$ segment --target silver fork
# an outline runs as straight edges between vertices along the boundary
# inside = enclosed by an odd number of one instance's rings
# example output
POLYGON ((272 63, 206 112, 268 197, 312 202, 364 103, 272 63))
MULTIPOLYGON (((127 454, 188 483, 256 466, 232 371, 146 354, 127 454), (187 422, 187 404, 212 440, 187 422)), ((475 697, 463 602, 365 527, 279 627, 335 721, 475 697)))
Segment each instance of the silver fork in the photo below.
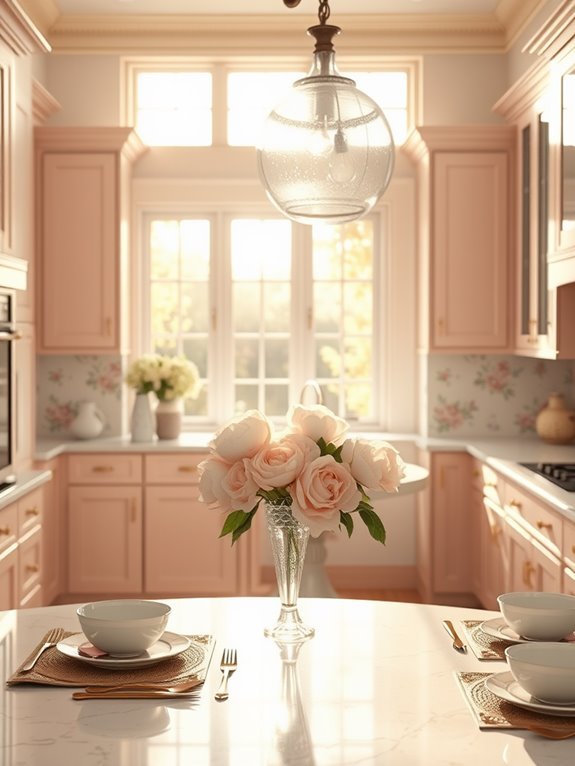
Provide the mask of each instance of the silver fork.
POLYGON ((215 695, 215 700, 222 701, 228 699, 228 695, 227 686, 229 677, 234 673, 237 668, 237 651, 234 649, 224 649, 220 666, 222 677, 220 685, 215 695))
POLYGON ((22 667, 22 671, 29 671, 34 667, 38 660, 45 650, 55 645, 64 638, 65 632, 62 628, 55 628, 48 633, 43 644, 32 658, 22 667))

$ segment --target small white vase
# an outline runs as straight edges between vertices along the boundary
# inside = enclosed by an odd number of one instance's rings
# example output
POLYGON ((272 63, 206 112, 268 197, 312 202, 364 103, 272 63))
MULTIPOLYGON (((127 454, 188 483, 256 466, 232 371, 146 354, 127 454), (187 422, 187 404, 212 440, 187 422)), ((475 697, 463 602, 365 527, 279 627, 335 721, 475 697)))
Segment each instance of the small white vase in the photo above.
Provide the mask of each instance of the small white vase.
POLYGON ((182 421, 182 402, 180 398, 167 401, 159 401, 155 411, 156 427, 156 433, 159 439, 177 439, 181 433, 182 421))
POLYGON ((105 419, 102 413, 92 401, 80 402, 78 413, 70 425, 70 431, 76 438, 84 440, 97 438, 103 430, 105 423, 105 419))
POLYGON ((137 394, 134 403, 131 419, 131 438, 132 442, 150 442, 154 440, 154 419, 148 394, 137 394))

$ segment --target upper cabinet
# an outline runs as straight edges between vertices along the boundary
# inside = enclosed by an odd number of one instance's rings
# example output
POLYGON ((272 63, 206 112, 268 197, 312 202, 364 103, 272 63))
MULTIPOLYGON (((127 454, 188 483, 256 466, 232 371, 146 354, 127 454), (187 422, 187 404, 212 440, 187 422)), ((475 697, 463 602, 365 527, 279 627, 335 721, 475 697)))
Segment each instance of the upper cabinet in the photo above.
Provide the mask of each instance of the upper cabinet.
POLYGON ((413 132, 403 149, 417 163, 420 218, 419 264, 420 314, 420 346, 432 352, 449 353, 501 353, 510 350, 510 258, 514 245, 514 202, 512 184, 514 178, 515 132, 507 126, 422 127, 413 132))
POLYGON ((517 175, 515 183, 517 206, 517 243, 515 261, 516 308, 514 320, 515 353, 544 358, 575 359, 575 339, 572 329, 575 324, 575 138, 573 134, 573 116, 575 112, 575 21, 573 15, 573 0, 560 4, 556 12, 529 43, 528 50, 538 56, 536 64, 519 79, 494 107, 517 132, 517 175))
POLYGON ((128 341, 127 308, 122 299, 127 292, 128 265, 126 192, 132 163, 145 149, 135 132, 128 128, 36 128, 36 171, 39 292, 38 351, 45 353, 104 353, 123 352, 128 341))

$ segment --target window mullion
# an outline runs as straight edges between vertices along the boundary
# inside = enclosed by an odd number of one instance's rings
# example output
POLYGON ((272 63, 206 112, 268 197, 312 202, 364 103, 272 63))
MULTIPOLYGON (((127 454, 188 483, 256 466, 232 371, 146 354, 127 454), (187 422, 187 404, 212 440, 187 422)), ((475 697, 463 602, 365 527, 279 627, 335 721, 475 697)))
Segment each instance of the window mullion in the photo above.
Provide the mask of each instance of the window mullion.
POLYGON ((312 227, 295 224, 293 228, 292 243, 292 328, 290 348, 290 368, 292 372, 290 382, 290 400, 295 403, 299 401, 300 393, 305 380, 315 376, 314 363, 313 277, 312 260, 313 256, 312 243, 312 227))

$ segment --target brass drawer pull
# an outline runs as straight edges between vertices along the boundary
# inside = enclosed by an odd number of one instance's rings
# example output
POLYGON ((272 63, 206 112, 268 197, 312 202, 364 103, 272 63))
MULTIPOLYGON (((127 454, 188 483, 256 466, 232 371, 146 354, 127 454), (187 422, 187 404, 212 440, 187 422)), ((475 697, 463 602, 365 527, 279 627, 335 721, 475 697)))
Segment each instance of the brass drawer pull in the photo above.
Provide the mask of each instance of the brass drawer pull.
POLYGON ((11 534, 11 531, 9 527, 4 527, 0 528, 0 535, 4 535, 7 536, 11 534))
POLYGON ((183 465, 178 467, 178 471, 180 472, 189 473, 195 473, 197 470, 197 466, 193 465, 192 466, 188 465, 183 465))
POLYGON ((490 526, 491 538, 493 542, 497 542, 499 536, 502 532, 502 528, 496 525, 490 526))
POLYGON ((546 529, 550 531, 552 530, 552 524, 547 522, 544 522, 540 520, 539 519, 536 523, 537 528, 540 530, 546 529))
POLYGON ((575 544, 571 546, 571 551, 574 555, 575 554, 575 544))
POLYGON ((29 564, 31 565, 26 565, 26 571, 32 573, 40 572, 39 571, 39 566, 35 564, 29 564))
POLYGON ((38 516, 39 514, 39 510, 35 507, 28 509, 25 512, 26 515, 31 516, 38 516))
POLYGON ((523 565, 523 582, 528 588, 533 588, 533 585, 531 581, 531 576, 534 571, 535 573, 535 568, 533 564, 529 561, 525 561, 523 565))
POLYGON ((99 465, 92 468, 93 472, 102 473, 106 473, 113 472, 114 469, 113 466, 105 465, 99 465))
POLYGON ((509 502, 509 506, 512 507, 519 509, 521 509, 522 505, 520 501, 513 499, 509 502))

